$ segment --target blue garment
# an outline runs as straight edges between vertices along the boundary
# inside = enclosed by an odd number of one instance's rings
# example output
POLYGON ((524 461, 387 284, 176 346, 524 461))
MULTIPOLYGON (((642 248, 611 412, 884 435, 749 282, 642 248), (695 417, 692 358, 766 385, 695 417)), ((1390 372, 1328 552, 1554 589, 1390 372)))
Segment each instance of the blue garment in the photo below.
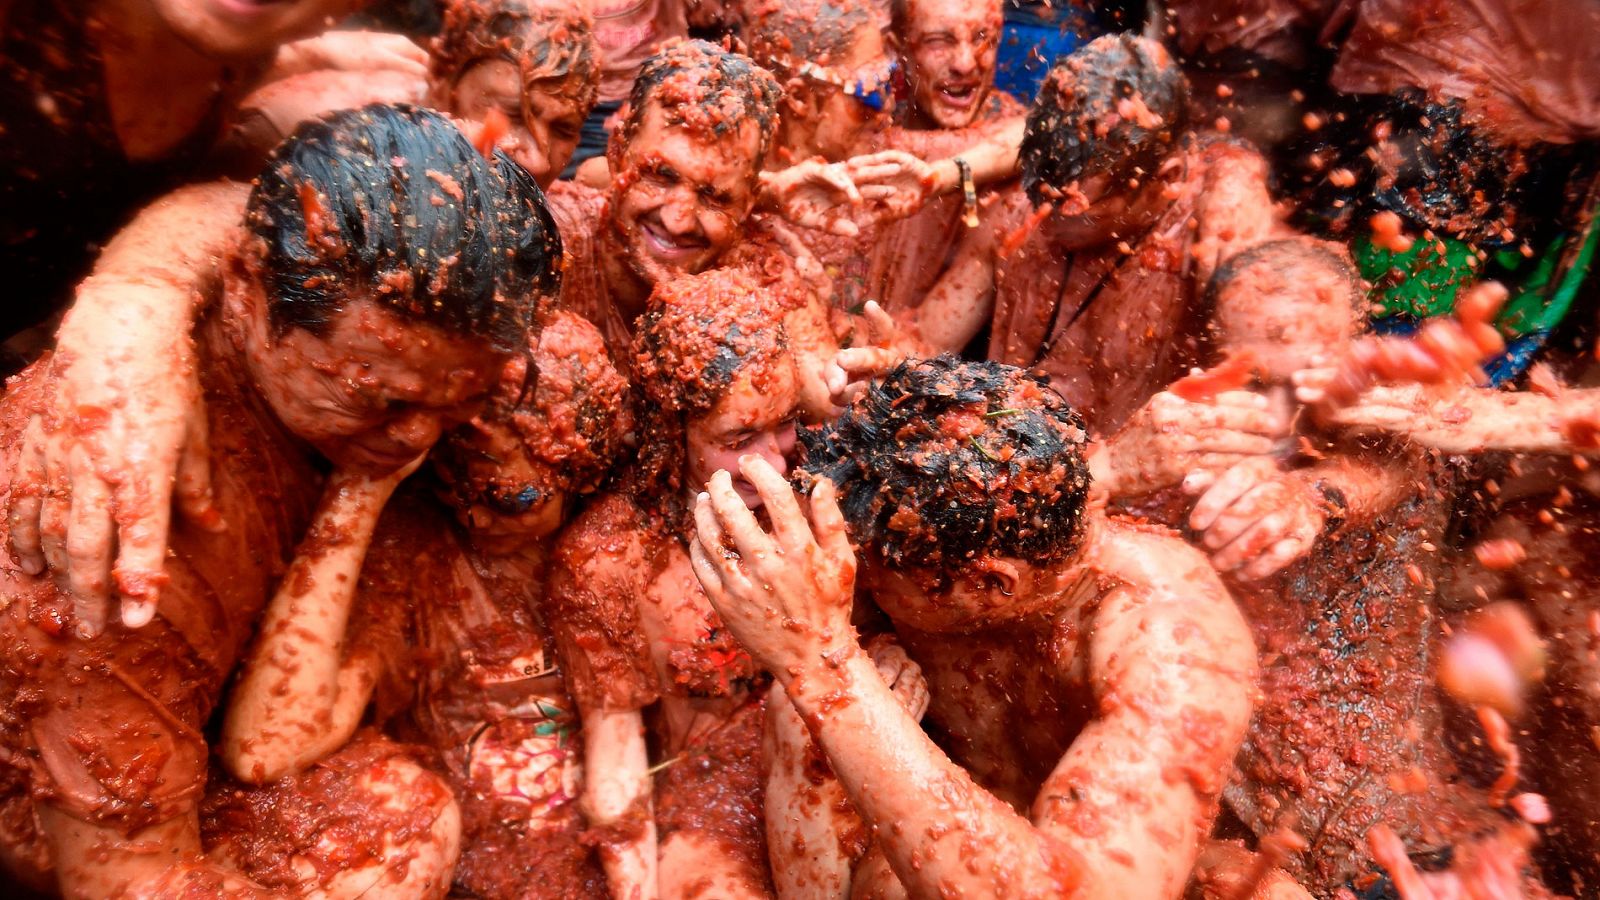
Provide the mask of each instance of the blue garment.
POLYGON ((1006 4, 1004 29, 998 52, 996 86, 1026 103, 1031 103, 1045 74, 1058 56, 1068 54, 1099 33, 1090 14, 1075 6, 1048 7, 1041 3, 1013 3, 1006 4))
POLYGON ((605 121, 621 107, 622 101, 597 103, 583 124, 579 143, 568 165, 561 175, 564 180, 574 178, 578 165, 590 158, 603 155, 606 151, 609 135, 604 126, 605 121))

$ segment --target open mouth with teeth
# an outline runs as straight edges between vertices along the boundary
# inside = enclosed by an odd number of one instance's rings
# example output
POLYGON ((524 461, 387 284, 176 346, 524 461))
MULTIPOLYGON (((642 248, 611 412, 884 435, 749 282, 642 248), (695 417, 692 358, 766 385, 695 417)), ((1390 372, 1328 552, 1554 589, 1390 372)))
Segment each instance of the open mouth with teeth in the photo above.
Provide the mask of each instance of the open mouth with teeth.
POLYGON ((653 256, 667 260, 678 261, 691 257, 704 251, 708 245, 704 238, 696 235, 672 235, 657 219, 651 218, 640 222, 640 234, 653 256))
POLYGON ((946 82, 938 85, 937 95, 943 104, 960 109, 969 109, 976 101, 980 92, 980 85, 976 82, 946 82))

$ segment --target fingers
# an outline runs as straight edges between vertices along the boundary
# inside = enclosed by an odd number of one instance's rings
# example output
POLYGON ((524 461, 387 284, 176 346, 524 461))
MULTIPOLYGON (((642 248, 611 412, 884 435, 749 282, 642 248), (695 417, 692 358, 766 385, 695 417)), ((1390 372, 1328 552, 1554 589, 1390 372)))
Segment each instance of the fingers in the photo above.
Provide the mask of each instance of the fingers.
POLYGON ((1312 541, 1301 537, 1283 538, 1240 568, 1239 574, 1247 580, 1257 580, 1271 576, 1310 551, 1312 541))
POLYGON ((787 554, 799 554, 815 546, 809 526, 796 501, 794 492, 786 479, 764 459, 758 456, 749 455, 739 458, 741 472, 756 488, 763 500, 779 546, 787 554))
POLYGON ((1230 541, 1222 542, 1212 555, 1213 565, 1221 572, 1231 571, 1264 552, 1273 545, 1289 536, 1286 532, 1291 523, 1290 513, 1281 511, 1260 515, 1262 509, 1256 508, 1251 515, 1241 516, 1239 520, 1225 520, 1218 525, 1230 528, 1239 524, 1244 525, 1230 541))
POLYGON ((44 436, 42 423, 38 417, 33 417, 27 425, 17 471, 13 479, 11 491, 11 506, 8 513, 12 549, 22 570, 28 575, 39 575, 45 571, 45 561, 41 544, 40 521, 46 484, 46 472, 44 460, 44 436))
POLYGON ((834 357, 835 365, 847 373, 874 376, 886 373, 900 362, 901 355, 893 349, 877 347, 854 347, 839 350, 834 357))
POLYGON ((703 590, 713 607, 720 615, 728 604, 726 590, 717 566, 710 561, 700 542, 691 542, 689 546, 691 565, 703 590))
POLYGON ((869 325, 873 338, 879 342, 892 338, 898 330, 897 322, 881 307, 876 300, 868 300, 863 308, 863 314, 869 325))
POLYGON ((731 538, 735 547, 741 555, 752 563, 767 559, 776 553, 777 548, 770 537, 763 531, 755 517, 732 485, 731 475, 725 470, 719 470, 712 477, 708 485, 709 502, 726 535, 731 538))
POLYGON ((840 168, 835 166, 824 166, 816 171, 816 178, 844 195, 853 206, 862 203, 862 197, 854 180, 840 168))
POLYGON ((746 597, 752 584, 741 569, 739 557, 727 550, 724 533, 710 502, 709 494, 703 492, 696 497, 694 515, 696 526, 696 540, 691 542, 691 560, 698 553, 699 563, 695 568, 714 603, 724 601, 730 593, 746 597))
POLYGON ((1241 462, 1226 471, 1197 502, 1191 513, 1189 525, 1193 530, 1205 532, 1212 528, 1218 517, 1261 481, 1269 477, 1277 471, 1276 463, 1269 459, 1257 457, 1241 462))
POLYGON ((92 637, 104 630, 108 615, 111 575, 112 540, 111 535, 111 496, 109 488, 93 471, 83 450, 72 451, 73 484, 64 545, 68 565, 65 570, 68 589, 71 596, 80 637, 92 637))
POLYGON ((827 218, 823 223, 824 228, 832 234, 843 237, 857 237, 860 233, 860 227, 849 218, 841 216, 827 218))
POLYGON ((209 430, 203 410, 195 410, 188 417, 184 447, 180 453, 176 474, 174 490, 179 509, 188 520, 209 531, 221 531, 223 526, 221 514, 215 507, 210 465, 209 430))
POLYGON ((829 478, 819 478, 810 492, 810 513, 813 529, 813 538, 823 552, 836 562, 848 561, 853 571, 854 559, 854 550, 849 540, 845 520, 837 502, 837 489, 829 478))
POLYGON ((48 454, 45 460, 45 482, 47 486, 42 496, 42 506, 39 518, 40 548, 48 570, 57 573, 67 572, 68 564, 65 548, 65 542, 70 516, 70 502, 72 487, 68 474, 62 471, 62 464, 48 454))

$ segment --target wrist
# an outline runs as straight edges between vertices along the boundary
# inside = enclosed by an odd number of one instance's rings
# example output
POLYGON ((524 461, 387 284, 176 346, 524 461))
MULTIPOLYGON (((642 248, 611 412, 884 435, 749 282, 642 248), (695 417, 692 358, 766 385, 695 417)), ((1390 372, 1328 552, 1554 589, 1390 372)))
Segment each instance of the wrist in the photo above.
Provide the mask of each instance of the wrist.
POLYGON ((933 177, 932 195, 939 196, 959 190, 961 186, 961 172, 960 167, 955 158, 947 158, 936 162, 932 165, 933 177))
POLYGON ((849 639, 830 648, 820 649, 807 655, 804 659, 779 670, 778 674, 786 692, 802 716, 815 731, 814 719, 840 703, 854 690, 855 677, 862 665, 872 669, 872 662, 852 633, 849 639))

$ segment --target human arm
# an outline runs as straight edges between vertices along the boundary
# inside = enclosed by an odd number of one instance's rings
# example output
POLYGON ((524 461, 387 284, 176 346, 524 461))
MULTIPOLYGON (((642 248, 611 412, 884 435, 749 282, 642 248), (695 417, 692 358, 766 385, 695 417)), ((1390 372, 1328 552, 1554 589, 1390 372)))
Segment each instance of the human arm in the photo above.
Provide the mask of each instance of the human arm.
POLYGON ((648 900, 657 896, 657 836, 651 808, 651 782, 642 716, 639 710, 610 711, 599 709, 582 713, 585 761, 583 793, 580 802, 588 824, 615 832, 619 838, 602 840, 598 851, 612 897, 621 900, 648 900))
MULTIPOLYGON (((850 895, 854 869, 870 847, 870 835, 799 714, 779 684, 769 693, 763 751, 767 776, 765 800, 766 832, 773 876, 780 898, 844 897, 850 895)), ((930 693, 918 666, 890 634, 871 637, 864 646, 882 678, 914 719, 920 720, 927 708, 930 693)))
POLYGON ((627 501, 614 495, 592 504, 562 535, 556 546, 549 587, 542 602, 541 616, 551 627, 561 668, 584 725, 586 773, 579 804, 591 829, 602 836, 601 857, 614 897, 657 897, 657 841, 641 711, 656 700, 658 686, 638 613, 652 562, 636 524, 638 513, 627 501))
POLYGON ((1200 534, 1199 544, 1212 555, 1212 562, 1219 572, 1237 572, 1249 580, 1269 576, 1313 550, 1329 524, 1365 523, 1398 502, 1408 482, 1403 467, 1366 453, 1333 453, 1305 468, 1284 470, 1276 460, 1267 457, 1248 459, 1234 466, 1205 489, 1191 512, 1189 526, 1200 534))
POLYGON ((1145 590, 1112 591, 1094 618, 1091 671, 1101 713, 1079 736, 1039 795, 1031 821, 976 784, 933 743, 899 703, 856 641, 848 616, 855 564, 831 483, 819 480, 804 515, 786 482, 762 460, 745 458, 741 473, 760 490, 773 524, 773 535, 765 534, 721 472, 696 504, 697 538, 690 550, 707 594, 738 638, 783 684, 862 817, 873 826, 891 866, 911 895, 1176 897, 1191 869, 1210 808, 1248 724, 1255 656, 1247 628, 1203 558, 1173 541, 1159 554, 1128 552, 1123 569, 1138 569, 1140 556, 1170 557, 1175 571, 1145 578, 1145 590))
POLYGON ((1207 157, 1211 162, 1194 213, 1195 237, 1191 252, 1196 266, 1196 284, 1207 284, 1218 266, 1239 252, 1266 240, 1291 236, 1293 232, 1280 221, 1268 187, 1269 174, 1267 161, 1257 152, 1234 143, 1227 143, 1207 149, 1207 157))
POLYGON ((9 511, 13 549, 23 570, 35 575, 51 569, 69 587, 80 629, 98 634, 109 620, 111 596, 119 598, 123 624, 138 628, 153 619, 165 577, 163 569, 173 499, 192 521, 217 528, 222 524, 212 502, 205 418, 190 331, 220 279, 220 261, 238 239, 249 185, 217 182, 181 188, 145 208, 107 245, 63 321, 49 369, 56 387, 50 408, 29 422, 9 511))
POLYGON ((263 80, 268 82, 318 70, 335 70, 357 72, 397 72, 418 78, 427 78, 429 61, 428 52, 404 35, 376 31, 334 30, 280 46, 272 66, 263 80))
POLYGON ((1007 118, 986 129, 983 137, 958 153, 932 162, 934 180, 929 193, 934 197, 962 189, 959 167, 955 161, 958 157, 970 166, 975 187, 982 187, 1011 179, 1020 173, 1019 154, 1027 119, 1020 115, 1007 118))
POLYGON ((300 770, 345 745, 358 726, 377 679, 375 656, 364 653, 346 653, 348 617, 358 588, 360 572, 381 513, 395 487, 420 464, 420 460, 382 479, 338 471, 330 478, 314 518, 263 617, 257 639, 243 665, 224 717, 220 755, 230 774, 247 783, 264 784, 300 770))
POLYGON ((232 117, 233 123, 213 153, 213 161, 221 170, 245 177, 259 170, 269 153, 301 123, 338 110, 352 109, 374 103, 423 103, 426 95, 426 81, 423 75, 397 69, 367 71, 320 69, 285 77, 262 86, 244 99, 232 117))
POLYGON ((994 310, 996 233, 1001 228, 997 226, 966 230, 957 246, 954 258, 921 305, 910 311, 902 323, 911 338, 927 348, 929 356, 941 352, 960 352, 991 320, 994 310))
POLYGON ((1543 454, 1594 454, 1600 447, 1593 435, 1600 433, 1600 389, 1565 389, 1554 395, 1527 391, 1506 391, 1464 386, 1456 389, 1434 390, 1415 385, 1379 385, 1368 390, 1351 404, 1328 412, 1325 423, 1356 433, 1382 432, 1401 436, 1418 445, 1451 453, 1471 453, 1494 450, 1543 454))

